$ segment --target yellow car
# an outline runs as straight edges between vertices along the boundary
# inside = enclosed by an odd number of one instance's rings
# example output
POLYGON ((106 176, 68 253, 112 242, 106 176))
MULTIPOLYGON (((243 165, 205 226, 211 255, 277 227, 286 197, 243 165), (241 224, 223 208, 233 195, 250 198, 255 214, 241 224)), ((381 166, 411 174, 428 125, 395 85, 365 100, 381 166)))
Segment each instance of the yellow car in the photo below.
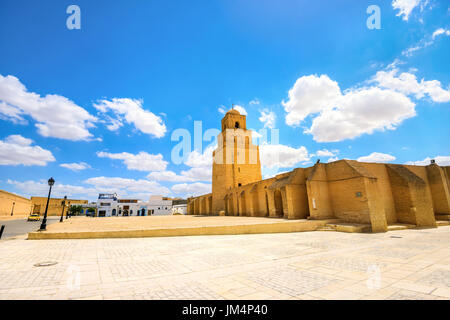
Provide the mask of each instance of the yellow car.
POLYGON ((38 214, 33 214, 35 213, 31 214, 28 218, 28 221, 40 221, 40 215, 38 214))

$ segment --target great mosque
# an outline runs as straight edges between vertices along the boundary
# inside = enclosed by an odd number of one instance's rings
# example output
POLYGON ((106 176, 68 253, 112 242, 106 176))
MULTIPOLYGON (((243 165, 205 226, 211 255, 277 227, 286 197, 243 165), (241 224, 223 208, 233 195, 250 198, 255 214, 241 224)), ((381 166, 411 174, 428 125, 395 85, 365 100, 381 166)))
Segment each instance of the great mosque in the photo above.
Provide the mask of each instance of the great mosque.
POLYGON ((246 116, 233 109, 227 112, 222 121, 222 131, 218 137, 218 147, 213 153, 212 193, 188 199, 188 214, 264 217, 319 220, 335 219, 340 222, 366 225, 371 232, 386 232, 391 225, 400 224, 416 227, 436 227, 436 221, 448 221, 450 217, 450 166, 440 166, 433 162, 426 166, 358 162, 354 160, 341 160, 329 163, 317 163, 312 167, 296 169, 262 181, 259 147, 252 144, 251 131, 246 129, 246 116))

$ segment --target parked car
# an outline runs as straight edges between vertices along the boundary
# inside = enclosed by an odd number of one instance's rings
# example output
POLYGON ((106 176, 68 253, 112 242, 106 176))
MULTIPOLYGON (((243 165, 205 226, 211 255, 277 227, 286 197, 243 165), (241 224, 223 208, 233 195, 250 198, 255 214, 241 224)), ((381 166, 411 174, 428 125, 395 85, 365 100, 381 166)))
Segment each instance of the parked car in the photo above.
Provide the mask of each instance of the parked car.
POLYGON ((33 213, 28 217, 27 221, 40 221, 40 215, 37 213, 33 213))

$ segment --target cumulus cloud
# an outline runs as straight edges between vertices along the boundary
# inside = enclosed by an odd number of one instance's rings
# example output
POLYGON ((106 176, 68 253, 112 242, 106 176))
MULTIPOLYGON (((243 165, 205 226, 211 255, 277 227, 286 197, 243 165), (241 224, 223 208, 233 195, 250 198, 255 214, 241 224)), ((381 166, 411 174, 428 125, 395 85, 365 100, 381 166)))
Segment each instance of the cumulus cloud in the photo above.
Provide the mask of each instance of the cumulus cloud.
POLYGON ((406 162, 406 164, 411 165, 421 165, 423 166, 428 165, 430 164, 432 159, 434 159, 438 165, 443 166, 450 166, 450 156, 437 156, 433 158, 428 157, 423 160, 417 161, 410 161, 406 162))
POLYGON ((143 179, 133 179, 117 177, 106 177, 102 176, 100 177, 96 177, 90 178, 84 181, 87 184, 94 186, 96 190, 100 193, 105 192, 115 192, 122 196, 126 195, 139 194, 151 195, 150 194, 166 195, 170 193, 170 191, 167 187, 161 186, 157 181, 151 181, 143 179))
POLYGON ((150 154, 146 152, 140 152, 137 154, 133 154, 125 152, 119 153, 97 152, 97 156, 103 158, 108 158, 118 160, 122 160, 123 162, 129 170, 146 171, 162 171, 166 169, 168 162, 164 160, 162 154, 150 154))
POLYGON ((288 92, 289 99, 287 102, 281 101, 284 108, 287 113, 286 118, 286 124, 293 126, 298 125, 309 115, 319 113, 325 109, 331 108, 336 104, 336 100, 341 97, 340 89, 336 81, 331 80, 327 75, 308 75, 299 78, 294 85, 288 92))
POLYGON ((450 89, 443 89, 439 80, 432 80, 426 81, 422 78, 419 82, 414 74, 408 72, 404 72, 400 74, 398 69, 395 68, 387 71, 380 71, 372 78, 371 82, 375 82, 380 87, 394 90, 402 93, 406 95, 414 95, 416 99, 420 99, 427 95, 435 102, 441 103, 450 101, 450 89))
POLYGON ((422 8, 427 5, 428 0, 393 0, 392 2, 392 6, 394 10, 398 10, 397 16, 401 17, 404 21, 408 21, 410 15, 414 8, 416 8, 420 4, 422 8))
POLYGON ((122 126, 124 121, 135 126, 136 129, 146 134, 159 138, 163 137, 167 130, 163 121, 160 117, 149 111, 144 109, 142 100, 126 98, 114 98, 111 100, 102 100, 95 104, 94 107, 101 112, 104 113, 111 111, 115 116, 107 127, 108 129, 113 131, 116 130, 122 126))
POLYGON ((275 127, 276 118, 276 114, 272 111, 269 111, 268 109, 264 109, 260 111, 260 115, 259 120, 260 121, 263 123, 265 128, 269 128, 271 129, 275 127))
POLYGON ((241 115, 247 115, 247 112, 245 108, 239 105, 234 105, 234 107, 233 108, 238 111, 241 115))
POLYGON ((315 153, 317 154, 312 154, 312 156, 323 157, 332 157, 336 156, 337 152, 338 153, 340 152, 337 150, 330 151, 326 149, 322 149, 324 150, 319 150, 315 153))
POLYGON ((380 153, 376 152, 374 152, 369 155, 361 157, 360 157, 356 160, 362 162, 367 162, 384 163, 393 161, 397 158, 396 157, 389 154, 380 153))
MULTIPOLYGON (((89 186, 72 185, 68 184, 63 184, 57 181, 52 189, 52 197, 62 197, 66 195, 73 198, 81 198, 93 200, 97 198, 99 193, 116 193, 123 198, 133 198, 143 200, 147 200, 149 196, 153 194, 162 195, 168 195, 172 193, 167 187, 161 186, 158 182, 141 179, 132 179, 116 177, 92 177, 83 182, 89 186)), ((7 180, 7 183, 13 186, 23 194, 27 196, 47 196, 48 192, 48 185, 46 180, 34 181, 33 180, 25 181, 7 180)))
POLYGON ((92 167, 88 164, 84 162, 79 162, 81 163, 66 163, 60 164, 60 167, 66 168, 70 170, 78 172, 79 171, 85 170, 90 168, 92 167))
POLYGON ((91 115, 84 109, 65 97, 54 94, 49 94, 45 96, 41 96, 37 93, 29 92, 25 86, 14 76, 4 76, 0 75, 0 115, 2 119, 22 124, 27 122, 26 117, 32 118, 36 123, 35 125, 39 134, 45 137, 51 137, 75 141, 84 140, 89 140, 93 137, 89 130, 98 119, 91 115))
POLYGON ((331 157, 333 158, 329 158, 327 162, 329 163, 334 162, 339 160, 339 158, 337 157, 331 157))
POLYGON ((335 142, 358 137, 364 134, 371 134, 377 131, 393 130, 406 119, 416 116, 415 104, 410 98, 420 99, 428 97, 435 102, 450 102, 450 89, 444 88, 438 80, 418 80, 412 71, 399 74, 395 64, 389 69, 380 71, 367 82, 370 86, 360 87, 353 87, 342 92, 337 83, 325 75, 313 75, 300 77, 289 91, 289 100, 282 102, 286 112, 286 124, 293 126, 299 125, 306 117, 311 116, 312 120, 309 128, 305 128, 304 132, 313 135, 313 139, 318 142, 335 142))
POLYGON ((185 164, 190 167, 207 167, 212 165, 213 159, 212 154, 216 146, 211 146, 207 148, 203 151, 205 152, 201 153, 196 150, 190 152, 186 159, 185 164))
POLYGON ((203 183, 197 182, 196 183, 192 183, 190 184, 186 183, 178 184, 172 186, 171 189, 175 194, 186 197, 193 196, 197 196, 206 194, 211 193, 211 186, 212 185, 203 183))
POLYGON ((151 172, 147 177, 150 180, 158 181, 181 182, 207 181, 211 181, 212 174, 212 170, 211 166, 207 167, 203 167, 191 168, 188 170, 181 171, 181 174, 179 175, 172 171, 151 172))
POLYGON ((308 161, 310 158, 308 154, 307 149, 303 146, 297 148, 293 148, 289 146, 279 144, 277 145, 264 144, 260 146, 260 157, 261 163, 264 167, 271 168, 277 167, 282 168, 287 168, 292 167, 296 164, 303 161, 308 161))
MULTIPOLYGON (((52 188, 52 197, 62 197, 66 195, 70 198, 71 197, 88 197, 94 200, 98 195, 98 190, 92 187, 74 186, 76 185, 61 184, 57 180, 52 188)), ((18 181, 8 179, 7 183, 13 186, 25 195, 29 197, 34 196, 47 196, 48 192, 48 185, 47 180, 35 181, 31 180, 25 181, 18 181)))
POLYGON ((36 165, 37 166, 45 166, 49 162, 55 161, 54 157, 50 151, 44 149, 39 146, 33 146, 33 141, 20 135, 11 135, 0 141, 0 165, 10 165, 15 166, 19 165, 30 166, 36 165))
POLYGON ((416 116, 415 104, 403 94, 390 90, 385 90, 374 87, 352 90, 349 91, 339 99, 339 106, 332 109, 326 108, 319 115, 313 119, 311 127, 304 132, 314 135, 313 139, 318 142, 335 142, 358 137, 364 134, 371 134, 375 131, 394 130, 403 120, 416 116))

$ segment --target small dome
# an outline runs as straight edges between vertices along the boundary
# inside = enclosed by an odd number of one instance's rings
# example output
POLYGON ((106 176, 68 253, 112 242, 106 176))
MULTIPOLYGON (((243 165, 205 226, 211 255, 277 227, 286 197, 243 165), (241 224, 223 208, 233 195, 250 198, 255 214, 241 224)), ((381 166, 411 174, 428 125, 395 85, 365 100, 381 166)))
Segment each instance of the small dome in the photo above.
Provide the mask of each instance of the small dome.
POLYGON ((227 114, 230 114, 228 113, 233 114, 240 115, 240 114, 236 109, 232 109, 228 111, 227 114))

